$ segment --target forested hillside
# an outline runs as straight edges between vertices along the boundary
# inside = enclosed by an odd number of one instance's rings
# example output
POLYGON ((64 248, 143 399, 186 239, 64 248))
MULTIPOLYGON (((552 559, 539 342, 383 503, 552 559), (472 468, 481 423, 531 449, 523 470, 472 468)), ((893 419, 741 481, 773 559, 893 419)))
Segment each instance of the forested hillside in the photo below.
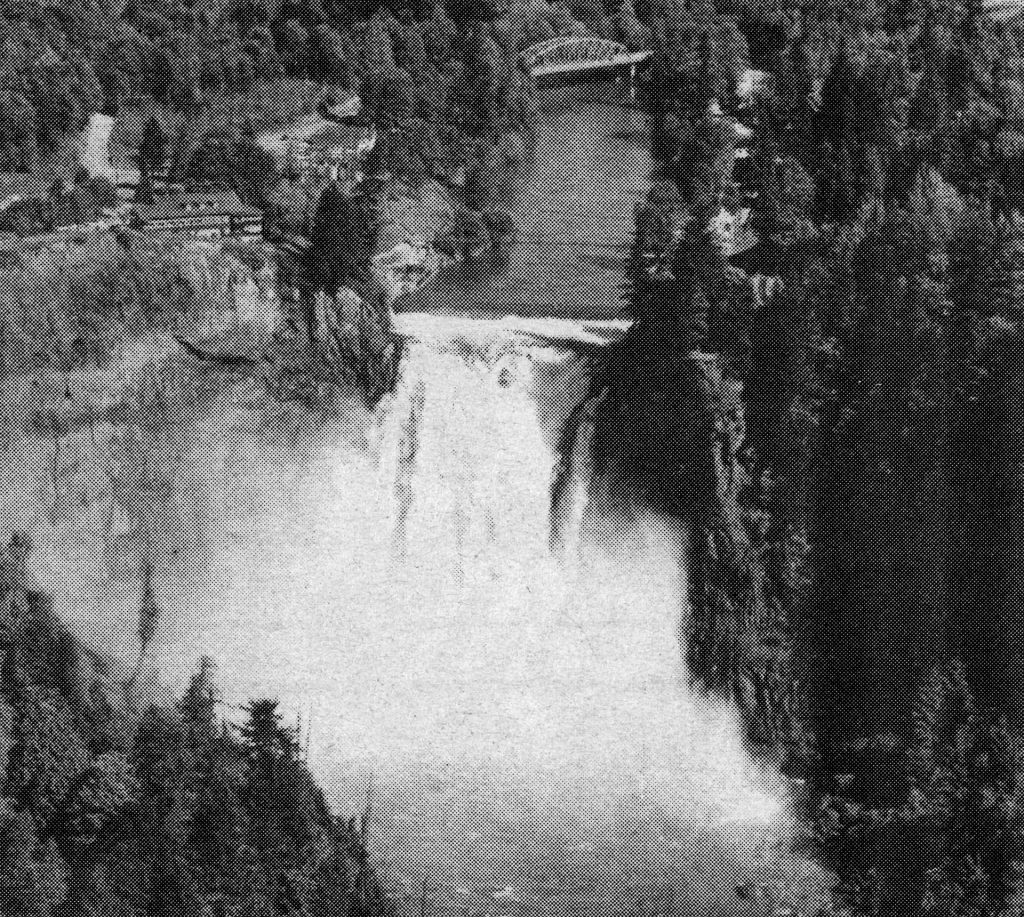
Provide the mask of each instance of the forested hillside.
POLYGON ((0 170, 17 171, 46 167, 94 112, 105 112, 118 118, 113 137, 115 160, 122 166, 136 165, 135 157, 169 157, 178 180, 228 182, 256 202, 283 205, 303 189, 274 171, 274 164, 252 142, 253 132, 285 125, 311 110, 316 101, 355 92, 363 95, 365 116, 382 127, 382 155, 397 172, 419 180, 436 171, 462 170, 470 184, 496 179, 501 159, 522 157, 530 116, 529 83, 515 63, 516 52, 530 42, 579 27, 567 6, 528 2, 500 8, 490 4, 393 3, 389 5, 290 0, 232 0, 208 5, 179 0, 134 0, 126 3, 84 2, 54 4, 26 0, 5 5, 2 16, 5 37, 0 62, 0 170), (144 127, 152 119, 156 125, 142 145, 144 127))
MULTIPOLYGON (((247 706, 237 727, 226 722, 211 663, 205 660, 181 699, 163 697, 158 686, 137 684, 78 642, 57 620, 50 598, 29 583, 25 565, 32 545, 17 534, 4 549, 0 565, 0 754, 5 762, 0 789, 0 912, 7 917, 40 917, 52 913, 89 917, 142 914, 181 917, 204 915, 340 914, 386 915, 390 907, 366 858, 365 825, 333 815, 306 768, 297 736, 281 723, 274 700, 255 700, 247 706)), ((147 627, 152 598, 140 594, 140 627, 147 627)))
POLYGON ((608 365, 608 454, 624 455, 661 502, 693 523, 690 665, 698 681, 739 701, 753 743, 780 751, 788 771, 806 780, 815 847, 840 874, 842 904, 856 914, 997 914, 1008 908, 1020 844, 1017 746, 1021 727, 1021 425, 1022 263, 1021 177, 1024 173, 1024 31, 1017 20, 997 21, 977 3, 648 3, 636 9, 656 55, 649 98, 659 179, 639 211, 629 307, 639 321, 608 365), (753 129, 748 198, 757 245, 733 259, 708 224, 732 193, 734 113, 753 129), (751 65, 768 72, 751 99, 737 96, 738 78, 751 65), (640 424, 649 440, 644 454, 622 443, 640 424))

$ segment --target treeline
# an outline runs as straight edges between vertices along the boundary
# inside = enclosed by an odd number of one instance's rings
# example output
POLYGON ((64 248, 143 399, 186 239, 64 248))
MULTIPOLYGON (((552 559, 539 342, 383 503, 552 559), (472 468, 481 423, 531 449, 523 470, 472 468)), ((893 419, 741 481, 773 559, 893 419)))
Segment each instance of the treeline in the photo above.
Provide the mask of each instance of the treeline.
POLYGON ((1020 23, 999 23, 976 3, 659 4, 636 10, 656 53, 649 101, 659 179, 639 212, 628 306, 639 322, 610 365, 611 408, 621 420, 637 403, 656 442, 638 465, 653 493, 692 522, 690 666, 700 682, 739 701, 753 743, 782 749, 786 770, 805 779, 814 847, 840 875, 841 907, 853 914, 1000 914, 1012 906, 1021 851, 1020 815, 1021 655, 1021 371, 1024 230, 1020 194, 1024 50, 1020 23), (735 247, 711 225, 726 209, 740 218, 749 205, 748 244, 735 247), (754 145, 738 189, 735 115, 754 130, 754 145), (723 382, 702 389, 704 418, 691 409, 708 363, 724 370, 723 382), (768 72, 753 94, 740 92, 739 78, 751 64, 768 72), (715 457, 704 464, 690 460, 699 423, 715 457), (728 400, 729 379, 743 386, 740 400, 728 400))
POLYGON ((307 96, 313 84, 328 98, 351 90, 364 96, 367 116, 382 126, 381 153, 389 170, 415 181, 436 174, 466 182, 472 195, 486 195, 488 182, 500 181, 499 166, 519 160, 526 149, 532 105, 528 79, 516 62, 519 50, 536 40, 581 28, 567 5, 524 0, 510 6, 484 2, 331 3, 318 0, 232 0, 202 5, 184 0, 133 0, 125 3, 79 2, 57 6, 33 0, 19 0, 0 12, 6 38, 0 53, 0 170, 32 170, 85 124, 90 112, 105 111, 134 124, 114 131, 118 158, 125 140, 138 141, 142 126, 135 111, 154 117, 166 134, 166 154, 173 154, 178 179, 241 181, 253 201, 274 190, 279 201, 300 190, 297 182, 281 186, 281 180, 297 176, 273 174, 273 161, 244 148, 252 133, 295 119, 294 99, 307 96), (245 163, 231 162, 240 143, 245 163))
POLYGON ((278 16, 264 0, 235 0, 207 5, 171 0, 145 0, 110 4, 94 0, 56 5, 32 0, 21 0, 3 5, 4 42, 0 70, 2 88, 0 167, 11 170, 31 169, 40 154, 51 152, 68 134, 81 128, 92 111, 116 113, 146 97, 176 109, 196 111, 226 95, 247 93, 261 82, 307 72, 315 59, 325 82, 346 82, 349 78, 327 46, 337 37, 333 31, 300 34, 299 15, 316 5, 282 5, 278 16))
POLYGON ((66 186, 60 182, 55 182, 44 199, 27 199, 13 204, 0 213, 0 232, 24 236, 48 232, 61 227, 87 224, 102 219, 105 211, 118 204, 116 188, 108 179, 101 177, 90 177, 82 174, 72 186, 66 186))
POLYGON ((11 917, 112 917, 145 914, 151 917, 272 917, 276 915, 387 915, 392 910, 367 860, 364 825, 334 817, 307 770, 296 734, 281 724, 275 701, 257 700, 248 705, 240 728, 225 722, 210 662, 204 661, 180 701, 144 707, 138 699, 145 693, 80 644, 58 621, 48 596, 31 587, 25 568, 31 545, 21 535, 13 537, 0 557, 0 910, 11 917))

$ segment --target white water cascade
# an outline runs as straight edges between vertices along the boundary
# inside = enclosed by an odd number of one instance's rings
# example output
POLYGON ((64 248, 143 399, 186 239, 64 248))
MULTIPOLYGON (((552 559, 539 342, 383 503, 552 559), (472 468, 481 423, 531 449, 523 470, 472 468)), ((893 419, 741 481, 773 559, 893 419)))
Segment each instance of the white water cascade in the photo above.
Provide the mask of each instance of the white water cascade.
MULTIPOLYGON (((468 915, 528 901, 537 909, 592 905, 603 913, 628 909, 633 886, 659 881, 688 896, 686 914, 732 913, 735 884, 768 875, 775 886, 805 867, 788 857, 781 791, 744 751, 733 715, 695 695, 687 686, 678 634, 684 608, 683 531, 623 494, 597 501, 592 474, 587 410, 577 412, 578 429, 565 440, 560 433, 589 387, 587 360, 567 346, 565 323, 551 325, 552 345, 538 341, 538 322, 519 334, 505 322, 402 316, 408 343, 398 387, 371 415, 361 409, 330 425, 234 391, 200 426, 177 497, 183 517, 205 532, 187 576, 162 576, 156 587, 164 609, 154 663, 162 678, 180 689, 204 653, 213 657, 227 704, 240 705, 254 697, 276 697, 288 723, 300 722, 310 766, 339 810, 356 813, 370 800, 373 855, 398 892, 432 885, 431 897, 468 915), (560 441, 574 444, 564 463, 559 513, 550 509, 560 441), (551 551, 553 517, 562 530, 562 551, 551 551), (585 885, 553 879, 564 869, 585 885)), ((122 608, 128 633, 133 609, 130 595, 122 608)))

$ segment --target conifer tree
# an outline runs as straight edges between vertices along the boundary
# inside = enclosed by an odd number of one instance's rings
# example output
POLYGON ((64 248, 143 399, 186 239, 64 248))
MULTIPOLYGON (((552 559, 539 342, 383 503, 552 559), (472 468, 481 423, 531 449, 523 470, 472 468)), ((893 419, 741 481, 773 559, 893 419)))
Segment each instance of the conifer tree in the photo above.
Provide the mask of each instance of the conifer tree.
POLYGON ((1005 723, 982 714, 976 709, 962 664, 954 660, 937 669, 923 689, 915 713, 913 739, 908 756, 911 791, 904 817, 910 824, 922 866, 919 913, 928 917, 965 917, 1002 914, 1012 891, 1016 866, 1021 856, 1020 801, 1016 762, 1005 723))
POLYGON ((169 146, 169 136, 157 118, 153 116, 145 123, 138 151, 138 166, 140 173, 151 176, 163 167, 167 157, 169 146))
POLYGON ((139 643, 139 651, 137 663, 131 681, 135 681, 139 675, 147 650, 155 635, 160 616, 160 608, 156 600, 153 582, 153 569, 150 561, 146 560, 143 565, 143 581, 138 613, 138 626, 137 631, 139 643))
POLYGON ((379 219, 375 203, 367 188, 359 187, 349 196, 337 183, 331 182, 322 192, 313 222, 309 260, 309 269, 314 285, 334 296, 340 287, 354 281, 359 282, 367 278, 379 231, 379 219))
POLYGON ((240 769, 242 758, 238 750, 233 748, 217 718, 216 708, 220 700, 214 681, 215 668, 212 660, 205 656, 178 706, 183 726, 183 751, 195 776, 192 804, 186 828, 189 847, 195 851, 198 879, 203 892, 209 895, 239 894, 243 878, 241 851, 244 841, 245 826, 239 798, 242 788, 240 769))

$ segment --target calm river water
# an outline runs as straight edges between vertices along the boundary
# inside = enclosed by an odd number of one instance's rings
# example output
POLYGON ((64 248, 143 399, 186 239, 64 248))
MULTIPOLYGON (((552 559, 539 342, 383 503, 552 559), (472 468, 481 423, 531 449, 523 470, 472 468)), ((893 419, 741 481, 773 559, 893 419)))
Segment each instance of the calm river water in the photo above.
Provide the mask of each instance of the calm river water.
POLYGON ((602 319, 620 316, 623 266, 632 238, 634 204, 645 194, 650 178, 651 164, 645 117, 637 108, 625 105, 615 87, 589 86, 554 90, 545 95, 542 105, 534 163, 509 202, 520 234, 507 264, 499 268, 489 265, 473 270, 453 268, 401 303, 400 310, 497 316, 512 315, 602 319))

